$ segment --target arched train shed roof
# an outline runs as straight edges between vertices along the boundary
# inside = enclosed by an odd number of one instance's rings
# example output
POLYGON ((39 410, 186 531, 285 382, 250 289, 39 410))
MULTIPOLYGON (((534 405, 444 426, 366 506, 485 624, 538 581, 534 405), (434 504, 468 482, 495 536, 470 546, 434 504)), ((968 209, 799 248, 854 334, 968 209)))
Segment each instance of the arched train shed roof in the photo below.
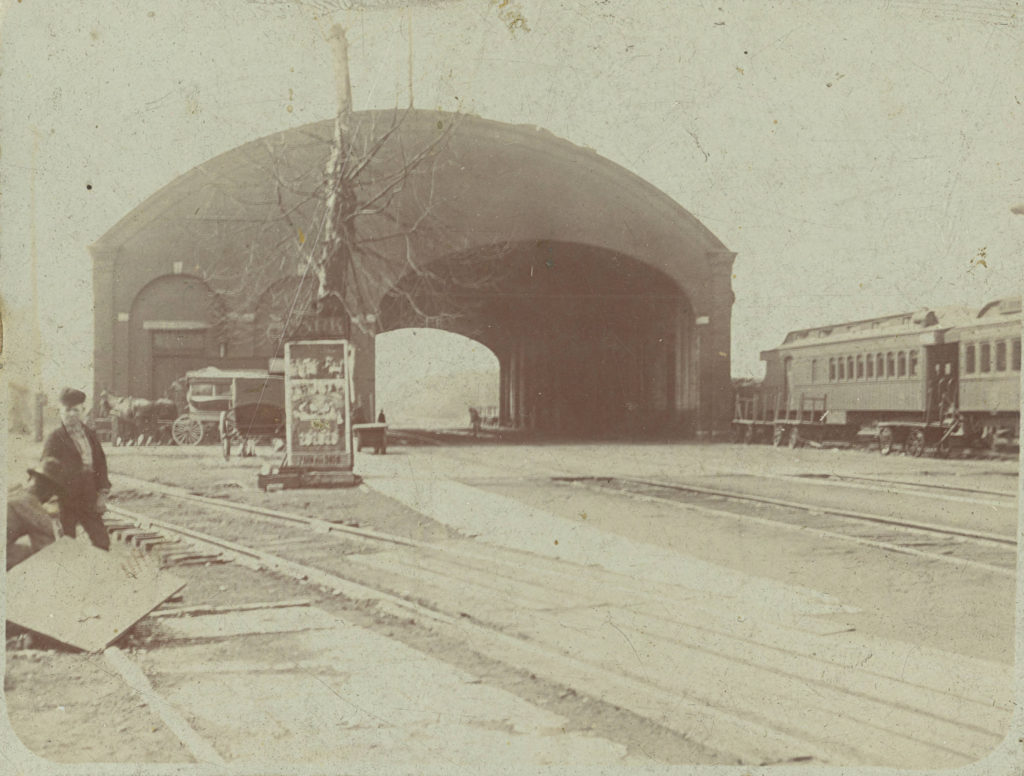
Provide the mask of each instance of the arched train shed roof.
MULTIPOLYGON (((497 244, 555 241, 589 245, 638 259, 675 280, 691 300, 696 314, 705 315, 723 301, 713 291, 710 278, 716 263, 727 271, 734 256, 699 220, 658 189, 617 164, 533 126, 505 124, 468 115, 412 110, 404 112, 372 111, 353 113, 353 138, 366 146, 400 119, 390 139, 367 173, 379 179, 394 172, 401 160, 429 147, 454 122, 449 136, 435 147, 396 197, 387 222, 377 215, 366 218, 382 236, 414 222, 426 208, 431 211, 432 237, 416 259, 425 263, 497 244)), ((328 157, 334 121, 326 120, 270 135, 214 157, 163 187, 118 222, 90 248, 96 261, 115 264, 120 290, 132 294, 178 260, 204 269, 262 255, 267 258, 298 247, 285 248, 298 230, 313 235, 322 213, 306 195, 319 183, 328 157)), ((377 300, 402 272, 400 263, 393 272, 381 272, 377 300)), ((381 253, 404 257, 405 242, 381 240, 381 253)))

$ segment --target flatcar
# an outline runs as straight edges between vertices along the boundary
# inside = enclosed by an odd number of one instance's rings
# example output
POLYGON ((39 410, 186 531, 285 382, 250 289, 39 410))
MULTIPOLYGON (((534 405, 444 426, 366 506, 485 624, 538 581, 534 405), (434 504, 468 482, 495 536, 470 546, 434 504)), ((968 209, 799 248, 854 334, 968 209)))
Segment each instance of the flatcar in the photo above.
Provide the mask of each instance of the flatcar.
POLYGON ((783 413, 791 413, 812 397, 824 410, 818 419, 821 423, 859 430, 871 429, 878 435, 883 453, 901 447, 918 456, 928 447, 944 453, 952 447, 1019 445, 1021 358, 1021 297, 993 301, 981 308, 947 307, 792 331, 779 347, 760 353, 766 367, 763 392, 774 396, 783 413))

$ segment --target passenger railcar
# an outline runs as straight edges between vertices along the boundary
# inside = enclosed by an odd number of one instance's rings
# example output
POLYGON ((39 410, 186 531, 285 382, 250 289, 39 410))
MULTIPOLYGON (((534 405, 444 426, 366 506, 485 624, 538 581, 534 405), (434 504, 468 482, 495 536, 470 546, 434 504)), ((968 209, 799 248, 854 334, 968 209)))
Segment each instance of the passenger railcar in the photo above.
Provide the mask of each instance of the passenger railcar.
POLYGON ((910 451, 919 455, 925 445, 947 448, 953 434, 961 445, 1017 443, 1020 412, 1021 352, 1021 298, 996 300, 979 309, 951 307, 857 321, 790 332, 780 347, 760 353, 766 364, 764 390, 782 396, 783 407, 794 411, 806 397, 819 397, 827 409, 822 422, 857 428, 891 429, 887 438, 901 444, 914 439, 919 445, 910 451))

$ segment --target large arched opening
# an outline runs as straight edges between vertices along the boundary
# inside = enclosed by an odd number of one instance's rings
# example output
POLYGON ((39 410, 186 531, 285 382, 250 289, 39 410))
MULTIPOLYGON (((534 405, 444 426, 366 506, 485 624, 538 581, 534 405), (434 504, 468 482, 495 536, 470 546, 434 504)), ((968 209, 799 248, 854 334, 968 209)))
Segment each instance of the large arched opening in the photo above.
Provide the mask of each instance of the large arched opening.
POLYGON ((481 253, 461 254, 433 264, 428 272, 409 272, 382 299, 378 323, 385 332, 419 321, 475 339, 494 351, 500 366, 498 417, 503 426, 546 433, 585 436, 677 430, 688 422, 696 401, 697 375, 692 367, 696 335, 693 309, 684 291, 662 272, 631 257, 580 244, 543 241, 493 247, 481 253))
POLYGON ((499 400, 500 368, 498 356, 482 343, 465 336, 440 329, 422 328, 400 328, 378 335, 375 339, 376 365, 375 403, 377 412, 385 412, 388 423, 394 427, 421 429, 448 429, 469 427, 469 407, 477 410, 488 425, 497 423, 499 400))

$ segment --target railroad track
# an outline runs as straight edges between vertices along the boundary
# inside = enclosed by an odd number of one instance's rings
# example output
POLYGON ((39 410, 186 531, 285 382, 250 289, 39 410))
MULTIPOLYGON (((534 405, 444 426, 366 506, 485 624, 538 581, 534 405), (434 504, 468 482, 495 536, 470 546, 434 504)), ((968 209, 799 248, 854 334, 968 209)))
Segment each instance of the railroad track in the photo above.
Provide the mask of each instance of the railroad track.
POLYGON ((895 552, 925 557, 945 562, 978 567, 1004 575, 1016 575, 1016 545, 1015 537, 918 521, 902 520, 886 516, 700 486, 615 477, 557 477, 555 481, 668 504, 681 508, 787 526, 895 552), (748 512, 723 508, 729 504, 746 506, 748 512), (749 513, 751 504, 757 509, 757 513, 749 513))
POLYGON ((1016 502, 1018 494, 1008 491, 965 487, 931 482, 917 482, 874 477, 826 473, 828 474, 809 474, 791 475, 787 478, 798 479, 808 479, 833 483, 848 483, 860 486, 873 486, 890 491, 922 493, 932 496, 939 494, 970 498, 973 503, 987 503, 982 500, 994 496, 997 501, 989 502, 1001 506, 1009 506, 1016 502))
POLYGON ((185 562, 233 561, 311 583, 354 600, 373 601, 383 612, 422 623, 493 659, 637 715, 701 748, 713 762, 757 764, 799 761, 862 764, 955 764, 974 760, 1000 740, 1009 709, 993 699, 1003 684, 974 680, 992 670, 967 660, 972 679, 950 693, 948 675, 961 670, 960 657, 954 665, 923 675, 907 669, 906 657, 880 658, 886 649, 847 630, 837 645, 835 624, 805 619, 754 624, 713 604, 702 604, 694 591, 645 579, 464 540, 431 544, 291 513, 198 496, 181 489, 135 480, 136 489, 150 491, 152 501, 130 510, 114 503, 110 517, 135 527, 122 529, 158 550, 186 543, 185 562), (181 521, 155 517, 145 512, 157 508, 166 516, 176 503, 189 506, 181 521), (890 723, 883 736, 874 721, 883 716, 890 723))

